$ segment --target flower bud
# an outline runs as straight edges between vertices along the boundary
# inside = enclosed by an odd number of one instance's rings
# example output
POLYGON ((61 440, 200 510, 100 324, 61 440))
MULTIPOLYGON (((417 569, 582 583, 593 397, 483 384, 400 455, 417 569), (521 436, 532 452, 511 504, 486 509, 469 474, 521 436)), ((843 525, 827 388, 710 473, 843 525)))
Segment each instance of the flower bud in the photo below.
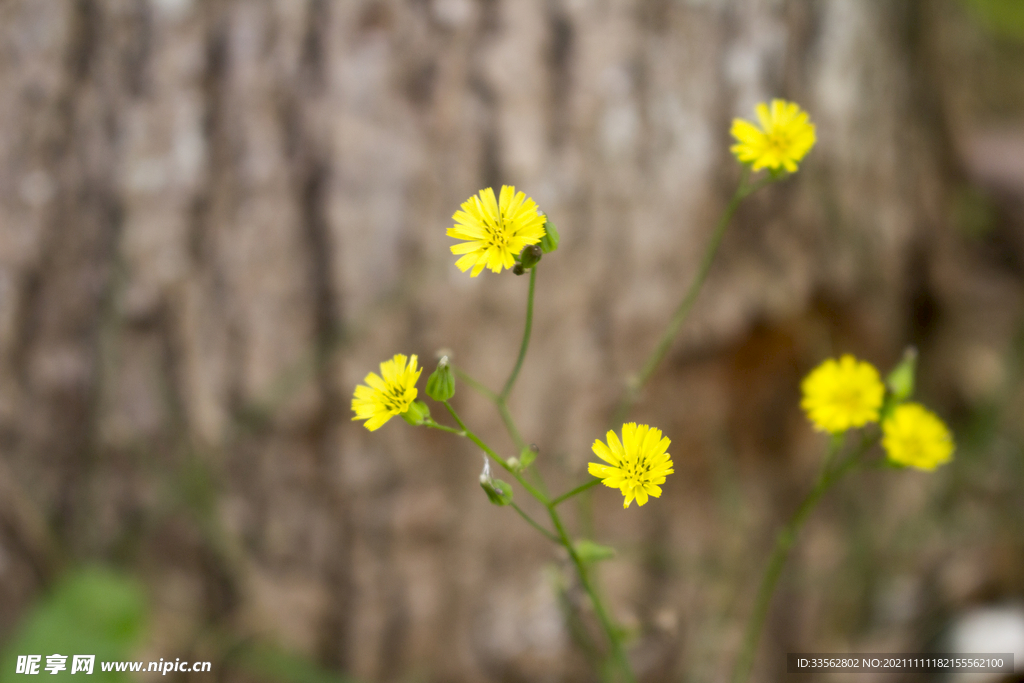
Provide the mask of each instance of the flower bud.
POLYGON ((512 270, 513 274, 519 276, 524 275, 525 271, 523 267, 520 263, 516 263, 512 270))
POLYGON ((537 265, 541 259, 543 252, 541 248, 537 245, 527 245, 522 250, 520 254, 520 264, 525 271, 537 265))
POLYGON ((549 253, 555 251, 559 247, 560 236, 554 224, 545 216, 545 235, 541 240, 539 244, 543 253, 549 253))
POLYGON ((917 352, 915 348, 911 346, 906 349, 900 362, 886 378, 886 384, 897 402, 901 402, 909 398, 912 394, 914 389, 917 352))
POLYGON ((490 463, 486 456, 484 456, 484 465, 479 480, 482 487, 492 504, 500 506, 507 506, 512 502, 513 494, 511 487, 508 483, 498 479, 493 479, 491 475, 490 463))
POLYGON ((430 418, 430 412, 428 406, 422 401, 416 400, 411 403, 406 411, 401 413, 401 417, 409 424, 415 426, 420 426, 430 418))
POLYGON ((512 503, 513 497, 512 487, 506 482, 499 479, 486 479, 481 476, 481 486, 487 495, 492 504, 500 506, 506 506, 512 503))
POLYGON ((536 458, 539 451, 538 447, 534 444, 530 444, 529 446, 525 446, 521 451, 518 459, 519 467, 519 471, 525 470, 536 458))
POLYGON ((447 355, 441 357, 436 369, 429 377, 427 382, 426 389, 427 395, 434 400, 443 402, 452 398, 455 392, 455 379, 450 366, 450 362, 447 355))

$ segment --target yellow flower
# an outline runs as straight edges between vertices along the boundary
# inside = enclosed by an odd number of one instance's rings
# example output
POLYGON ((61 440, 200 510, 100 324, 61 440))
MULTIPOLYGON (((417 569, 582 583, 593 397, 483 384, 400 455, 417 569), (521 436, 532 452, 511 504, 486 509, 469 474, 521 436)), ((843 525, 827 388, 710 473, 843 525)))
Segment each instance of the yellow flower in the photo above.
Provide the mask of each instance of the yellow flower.
POLYGON ((604 485, 613 488, 619 488, 624 497, 624 508, 628 508, 634 497, 640 507, 648 501, 648 496, 660 497, 662 491, 659 485, 664 483, 667 475, 673 473, 673 464, 667 451, 670 441, 667 437, 663 438, 660 430, 644 425, 625 423, 622 428, 622 443, 613 431, 606 432, 607 444, 596 439, 591 450, 608 465, 590 462, 588 469, 590 474, 601 479, 604 485))
POLYGON ((955 447, 952 436, 945 424, 933 413, 916 403, 906 403, 896 407, 891 416, 885 419, 882 424, 882 444, 892 462, 925 470, 932 470, 950 459, 955 447))
POLYGON ((392 417, 406 412, 419 393, 415 386, 423 368, 417 368, 417 355, 412 355, 407 366, 407 356, 398 353, 392 359, 382 362, 380 366, 382 377, 371 371, 363 380, 367 386, 359 385, 355 388, 352 409, 356 414, 353 420, 366 419, 365 427, 371 431, 378 429, 392 417))
POLYGON ((515 262, 514 258, 525 246, 539 243, 545 234, 545 217, 538 212, 536 203, 521 192, 517 193, 513 186, 502 186, 497 202, 492 188, 485 188, 461 205, 461 210, 452 215, 457 224, 445 232, 450 237, 468 241, 451 246, 452 254, 464 254, 456 261, 456 266, 464 272, 472 267, 471 277, 477 277, 485 266, 497 274, 504 268, 512 268, 515 262))
POLYGON ((809 374, 803 381, 801 387, 803 395, 801 405, 817 430, 835 433, 840 433, 854 427, 861 427, 870 422, 878 421, 885 391, 878 372, 870 363, 856 360, 852 355, 844 355, 839 361, 828 359, 809 374))
POLYGON ((770 108, 764 103, 758 104, 755 109, 760 128, 743 119, 734 119, 730 133, 739 141, 731 149, 741 163, 752 163, 752 170, 757 171, 766 167, 777 171, 781 166, 791 173, 797 171, 797 164, 812 148, 816 141, 815 128, 808 116, 797 104, 779 99, 774 99, 770 108))

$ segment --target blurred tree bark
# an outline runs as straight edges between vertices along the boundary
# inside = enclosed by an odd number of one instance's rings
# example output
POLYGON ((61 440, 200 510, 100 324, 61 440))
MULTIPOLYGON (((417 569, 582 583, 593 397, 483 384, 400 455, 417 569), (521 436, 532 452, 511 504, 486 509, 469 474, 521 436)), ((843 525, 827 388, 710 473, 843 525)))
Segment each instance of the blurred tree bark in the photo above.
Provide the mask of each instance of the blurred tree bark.
MULTIPOLYGON (((710 592, 701 572, 680 569, 715 546, 722 564, 742 564, 750 551, 708 503, 722 445, 740 456, 754 513, 745 530, 773 528, 775 509, 811 472, 817 448, 795 408, 799 374, 829 353, 852 350, 884 366, 910 341, 925 343, 935 324, 930 270, 947 237, 943 192, 956 167, 926 54, 928 21, 923 2, 880 0, 359 0, 2 0, 0 17, 0 474, 53 529, 58 560, 22 540, 25 514, 4 511, 2 595, 6 633, 56 565, 76 557, 120 562, 144 572, 154 590, 155 652, 176 657, 204 625, 270 638, 365 680, 403 680, 427 670, 429 680, 582 680, 591 675, 571 646, 545 565, 561 561, 517 519, 489 507, 476 485, 477 458, 465 444, 395 423, 372 435, 349 421, 351 387, 394 352, 417 353, 428 368, 440 346, 493 387, 515 359, 526 280, 487 274, 473 281, 454 269, 444 231, 459 203, 484 186, 513 183, 535 198, 560 227, 564 247, 541 264, 535 340, 512 405, 559 487, 576 481, 627 374, 637 369, 690 278, 713 221, 739 176, 727 133, 732 116, 751 116, 754 103, 780 95, 802 103, 818 126, 818 145, 797 177, 764 192, 741 211, 682 339, 634 415, 662 427, 677 443, 677 475, 658 504, 625 514, 601 494, 596 497, 599 537, 624 549, 604 575, 618 613, 640 632, 633 656, 646 677, 661 680, 713 647, 729 651, 739 634, 732 624, 700 625, 745 599, 740 568, 710 592)), ((459 409, 507 450, 496 415, 462 386, 459 409)))

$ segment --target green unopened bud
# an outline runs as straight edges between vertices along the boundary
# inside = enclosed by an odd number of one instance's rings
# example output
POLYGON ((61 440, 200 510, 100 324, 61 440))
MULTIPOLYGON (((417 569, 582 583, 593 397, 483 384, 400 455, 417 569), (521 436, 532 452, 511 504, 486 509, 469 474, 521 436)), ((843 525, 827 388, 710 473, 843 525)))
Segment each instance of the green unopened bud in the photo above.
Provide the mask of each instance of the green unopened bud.
POLYGON ((494 479, 487 476, 481 475, 480 479, 480 483, 488 498, 492 504, 500 506, 506 506, 512 503, 513 496, 512 487, 506 482, 499 479, 494 479))
POLYGON ((583 539, 574 544, 574 549, 576 554, 583 563, 590 564, 613 558, 617 552, 612 548, 607 546, 601 545, 587 539, 583 539))
POLYGON ((914 391, 917 353, 915 347, 908 347, 905 352, 901 361, 886 378, 886 383, 894 399, 898 402, 904 401, 910 397, 914 391))
POLYGON ((518 459, 520 471, 528 468, 536 458, 539 452, 538 447, 534 444, 530 444, 529 446, 525 446, 521 451, 518 459))
POLYGON ((520 264, 524 271, 534 267, 541 260, 543 253, 542 248, 535 244, 525 246, 520 253, 520 264))
POLYGON ((416 400, 411 403, 409 407, 405 412, 401 413, 401 417, 409 424, 415 426, 420 426, 430 418, 430 412, 428 406, 422 401, 416 400))
POLYGON ((491 477, 490 459, 483 453, 483 468, 479 478, 480 483, 488 498, 492 504, 500 506, 506 506, 512 503, 513 493, 510 485, 506 482, 491 477))
POLYGON ((556 250, 559 246, 560 236, 554 224, 545 216, 545 234, 539 243, 543 253, 550 253, 556 250))
POLYGON ((447 356, 442 356, 435 371, 431 374, 427 381, 426 390, 428 396, 437 401, 446 401, 452 398, 455 392, 455 378, 450 366, 450 362, 447 356))

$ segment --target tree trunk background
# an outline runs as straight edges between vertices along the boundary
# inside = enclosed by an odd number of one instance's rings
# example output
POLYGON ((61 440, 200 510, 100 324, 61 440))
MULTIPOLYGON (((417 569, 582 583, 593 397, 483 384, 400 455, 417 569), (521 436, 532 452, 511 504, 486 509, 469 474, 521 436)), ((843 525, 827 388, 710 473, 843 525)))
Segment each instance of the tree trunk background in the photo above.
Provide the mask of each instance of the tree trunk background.
MULTIPOLYGON (((616 614, 637 633, 630 653, 644 680, 721 680, 730 665, 773 532, 812 480, 823 445, 798 412, 799 379, 826 356, 850 351, 889 368, 909 342, 921 346, 924 393, 939 411, 963 408, 993 385, 1020 306, 1020 240, 997 250, 1018 264, 995 269, 954 230, 949 199, 966 175, 954 74, 940 57, 953 8, 943 3, 879 0, 2 0, 0 4, 0 565, 0 635, 8 633, 60 568, 83 560, 115 563, 145 576, 154 612, 148 653, 219 653, 198 634, 210 627, 277 642, 333 669, 374 681, 590 680, 593 676, 565 627, 554 589, 566 560, 508 510, 490 506, 478 487, 479 456, 464 442, 395 422, 372 434, 349 420, 352 388, 393 353, 416 353, 430 372, 437 349, 449 348, 460 366, 495 388, 511 369, 521 333, 527 279, 487 273, 473 280, 455 269, 445 230, 459 204, 482 187, 516 184, 559 225, 563 247, 540 264, 534 338, 511 406, 556 490, 576 485, 627 376, 638 369, 684 290, 740 170, 728 151, 730 121, 771 96, 796 100, 812 114, 820 140, 796 177, 760 193, 740 210, 684 333, 631 416, 671 436, 676 469, 660 501, 623 512, 614 492, 595 492, 595 538, 621 551, 601 574, 616 614)), ((992 542, 1003 564, 935 532, 894 561, 878 540, 852 569, 846 539, 913 516, 949 478, 867 473, 824 505, 790 563, 761 651, 916 650, 923 613, 968 600, 981 585, 1021 591, 1021 547, 992 542), (870 602, 904 579, 932 601, 903 622, 876 621, 870 602)), ((462 384, 454 402, 467 420, 509 456, 512 448, 492 407, 462 384)), ((767 655, 758 668, 765 681, 776 674, 767 655)))

